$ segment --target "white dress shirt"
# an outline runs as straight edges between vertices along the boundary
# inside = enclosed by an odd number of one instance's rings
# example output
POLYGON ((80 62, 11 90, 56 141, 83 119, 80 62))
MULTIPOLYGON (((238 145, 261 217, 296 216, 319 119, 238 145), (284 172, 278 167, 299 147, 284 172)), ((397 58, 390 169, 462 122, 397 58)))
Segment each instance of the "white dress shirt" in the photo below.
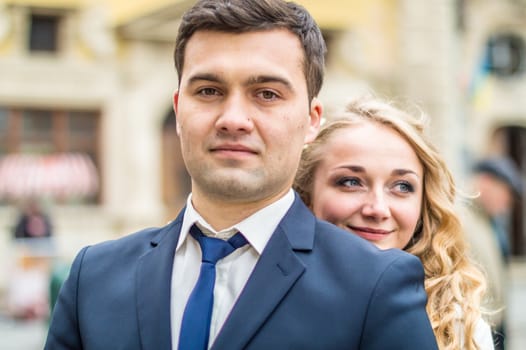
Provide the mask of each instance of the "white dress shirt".
POLYGON ((188 198, 175 255, 171 283, 171 323, 172 349, 178 349, 179 336, 184 310, 188 299, 198 278, 201 265, 201 250, 199 244, 189 233, 189 228, 197 222, 205 234, 226 240, 238 231, 242 233, 249 243, 217 262, 216 267, 216 279, 214 289, 214 300, 211 321, 209 343, 210 348, 247 281, 252 271, 272 234, 294 201, 294 194, 291 189, 285 196, 268 206, 260 210, 244 220, 228 229, 216 233, 211 227, 193 207, 190 194, 188 198))

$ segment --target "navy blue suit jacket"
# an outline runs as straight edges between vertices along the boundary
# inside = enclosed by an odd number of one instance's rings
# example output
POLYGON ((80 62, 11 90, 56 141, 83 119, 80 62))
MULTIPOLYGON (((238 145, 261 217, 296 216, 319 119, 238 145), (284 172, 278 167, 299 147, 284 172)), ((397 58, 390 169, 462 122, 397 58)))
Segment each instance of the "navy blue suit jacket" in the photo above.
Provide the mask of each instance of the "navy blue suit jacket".
MULTIPOLYGON (((430 350, 438 348, 425 310, 427 297, 423 288, 423 269, 418 258, 399 250, 381 251, 368 242, 333 225, 316 219, 297 196, 294 203, 273 234, 255 267, 246 285, 213 345, 213 350, 260 349, 299 349, 430 350)), ((74 349, 112 350, 123 349, 171 349, 170 310, 171 275, 175 249, 178 239, 183 216, 181 212, 175 221, 162 228, 149 229, 115 240, 84 248, 80 251, 62 288, 53 314, 45 350, 74 349)))

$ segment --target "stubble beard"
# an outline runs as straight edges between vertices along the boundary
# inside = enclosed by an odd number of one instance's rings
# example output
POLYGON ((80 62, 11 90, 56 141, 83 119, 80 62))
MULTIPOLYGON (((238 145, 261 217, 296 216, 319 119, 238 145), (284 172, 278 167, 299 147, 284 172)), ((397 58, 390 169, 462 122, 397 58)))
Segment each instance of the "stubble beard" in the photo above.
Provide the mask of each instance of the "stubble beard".
POLYGON ((194 182, 204 194, 217 201, 232 203, 247 203, 261 201, 271 196, 276 192, 279 185, 279 181, 269 181, 267 172, 263 169, 243 170, 235 169, 224 170, 205 172, 200 171, 198 177, 194 177, 194 182))

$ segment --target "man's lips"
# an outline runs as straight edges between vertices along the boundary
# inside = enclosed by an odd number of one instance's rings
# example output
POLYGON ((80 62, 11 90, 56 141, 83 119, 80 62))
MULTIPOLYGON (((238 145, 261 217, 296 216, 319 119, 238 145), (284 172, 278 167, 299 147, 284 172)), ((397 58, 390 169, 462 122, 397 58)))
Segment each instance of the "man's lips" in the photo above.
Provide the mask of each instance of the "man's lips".
POLYGON ((222 145, 217 145, 210 148, 211 153, 230 154, 257 154, 258 152, 254 149, 250 147, 244 145, 236 144, 220 144, 222 145))

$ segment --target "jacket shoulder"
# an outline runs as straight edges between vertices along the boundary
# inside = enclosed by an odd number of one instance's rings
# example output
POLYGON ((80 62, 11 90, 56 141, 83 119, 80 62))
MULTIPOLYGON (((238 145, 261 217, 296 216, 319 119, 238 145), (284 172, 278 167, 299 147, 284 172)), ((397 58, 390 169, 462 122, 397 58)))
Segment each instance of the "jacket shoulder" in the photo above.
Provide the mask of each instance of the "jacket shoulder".
POLYGON ((84 261, 86 258, 93 259, 102 259, 106 258, 115 259, 121 257, 131 258, 135 257, 138 258, 165 240, 176 239, 176 232, 177 224, 172 222, 163 227, 157 227, 147 228, 121 237, 116 239, 101 242, 84 248, 84 261))

